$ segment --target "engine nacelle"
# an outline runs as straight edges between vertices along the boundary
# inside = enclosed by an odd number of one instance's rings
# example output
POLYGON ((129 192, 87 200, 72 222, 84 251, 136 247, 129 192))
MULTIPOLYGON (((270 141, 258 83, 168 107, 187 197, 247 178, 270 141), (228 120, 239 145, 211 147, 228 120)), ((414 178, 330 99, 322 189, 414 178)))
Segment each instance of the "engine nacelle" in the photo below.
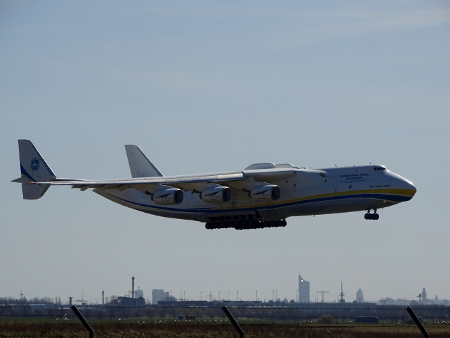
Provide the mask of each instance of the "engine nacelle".
POLYGON ((200 197, 204 202, 211 203, 221 203, 228 202, 230 201, 232 197, 231 190, 230 188, 221 186, 216 186, 218 187, 213 187, 205 189, 201 192, 200 197))
POLYGON ((167 205, 180 204, 183 200, 183 193, 180 189, 172 188, 168 187, 170 188, 162 189, 158 190, 153 193, 152 200, 157 204, 163 205, 167 205))
POLYGON ((258 202, 268 202, 275 201, 279 199, 281 194, 280 189, 278 186, 269 184, 264 185, 258 186, 252 189, 249 194, 250 198, 258 202))

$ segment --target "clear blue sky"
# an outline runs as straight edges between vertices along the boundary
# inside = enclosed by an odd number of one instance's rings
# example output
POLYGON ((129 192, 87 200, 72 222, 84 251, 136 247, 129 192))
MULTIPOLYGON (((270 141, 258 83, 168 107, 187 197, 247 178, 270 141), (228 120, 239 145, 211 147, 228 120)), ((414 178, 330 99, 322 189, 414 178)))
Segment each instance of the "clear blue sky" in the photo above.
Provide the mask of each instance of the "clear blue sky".
POLYGON ((242 299, 272 298, 272 290, 278 290, 278 297, 295 299, 298 273, 311 282, 311 298, 319 298, 318 290, 329 290, 325 300, 337 300, 342 280, 347 300, 353 301, 360 287, 368 301, 387 297, 414 299, 425 286, 429 296, 450 299, 448 180, 450 128, 450 5, 445 1, 311 1, 183 2, 151 1, 1 1, 0 6, 0 91, 1 113, 0 136, 2 148, 0 254, 1 296, 17 296, 22 290, 26 297, 69 297, 97 300, 101 295, 124 294, 131 288, 131 275, 149 298, 152 288, 170 289, 177 298, 183 289, 188 299, 200 299, 200 292, 235 296, 237 289, 242 299), (20 185, 9 182, 20 175, 17 142, 22 137, 33 141, 58 176, 76 178, 130 178, 123 144, 137 144, 165 175, 200 173, 242 169, 254 162, 290 163, 300 166, 320 167, 380 163, 414 182, 419 191, 412 201, 380 211, 379 222, 365 222, 362 213, 290 218, 286 228, 255 231, 205 230, 203 224, 146 215, 115 204, 91 192, 74 191, 66 187, 53 187, 38 201, 22 201, 20 185))

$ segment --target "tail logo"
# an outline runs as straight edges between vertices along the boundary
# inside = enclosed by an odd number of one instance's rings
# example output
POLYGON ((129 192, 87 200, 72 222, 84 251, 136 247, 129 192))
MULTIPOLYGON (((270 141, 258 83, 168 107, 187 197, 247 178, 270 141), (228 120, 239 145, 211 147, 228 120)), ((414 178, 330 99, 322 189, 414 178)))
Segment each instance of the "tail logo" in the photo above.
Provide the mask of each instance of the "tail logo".
POLYGON ((31 160, 30 165, 30 169, 35 172, 39 170, 40 166, 40 160, 36 157, 35 157, 31 160))

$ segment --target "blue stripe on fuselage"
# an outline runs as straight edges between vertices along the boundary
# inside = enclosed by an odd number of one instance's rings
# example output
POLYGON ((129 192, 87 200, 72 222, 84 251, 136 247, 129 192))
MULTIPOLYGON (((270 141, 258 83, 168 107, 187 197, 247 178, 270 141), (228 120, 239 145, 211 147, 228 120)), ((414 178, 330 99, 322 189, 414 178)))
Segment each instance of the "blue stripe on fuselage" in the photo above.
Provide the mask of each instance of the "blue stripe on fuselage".
POLYGON ((107 194, 122 201, 138 206, 171 212, 190 213, 221 213, 235 211, 255 211, 259 209, 270 209, 279 208, 318 202, 322 202, 336 200, 341 200, 359 198, 369 198, 383 200, 387 200, 395 202, 402 202, 409 201, 412 197, 402 195, 384 194, 364 194, 342 195, 327 197, 312 198, 307 200, 303 200, 268 206, 260 207, 241 208, 229 209, 211 209, 201 208, 181 209, 143 204, 121 198, 114 195, 107 194))

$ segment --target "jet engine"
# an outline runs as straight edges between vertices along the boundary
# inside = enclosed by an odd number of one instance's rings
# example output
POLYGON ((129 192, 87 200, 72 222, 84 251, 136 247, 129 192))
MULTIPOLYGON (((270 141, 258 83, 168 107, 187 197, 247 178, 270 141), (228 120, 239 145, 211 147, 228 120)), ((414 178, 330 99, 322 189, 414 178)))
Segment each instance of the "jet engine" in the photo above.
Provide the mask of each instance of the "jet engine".
POLYGON ((211 203, 221 203, 228 202, 232 199, 231 189, 227 187, 219 186, 215 186, 217 187, 213 187, 205 189, 201 192, 200 197, 204 202, 211 203))
POLYGON ((183 193, 181 190, 174 188, 169 187, 167 188, 158 190, 153 193, 152 200, 157 204, 163 205, 167 205, 180 204, 183 200, 183 193))
POLYGON ((250 191, 249 196, 254 200, 258 202, 268 202, 275 201, 279 199, 281 194, 280 192, 280 188, 275 185, 267 184, 265 185, 257 186, 250 191))

